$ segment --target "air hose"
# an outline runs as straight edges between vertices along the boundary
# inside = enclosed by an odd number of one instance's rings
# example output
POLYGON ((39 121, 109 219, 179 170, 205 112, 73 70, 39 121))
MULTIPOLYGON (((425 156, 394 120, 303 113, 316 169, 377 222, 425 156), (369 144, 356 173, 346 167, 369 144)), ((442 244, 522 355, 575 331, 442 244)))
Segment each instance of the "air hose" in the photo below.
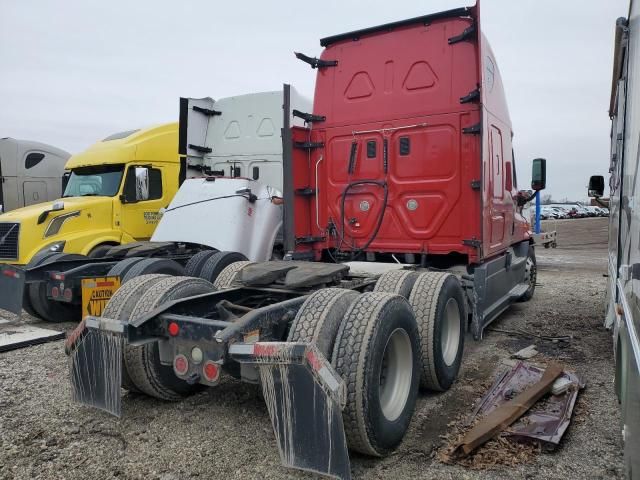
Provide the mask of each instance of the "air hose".
MULTIPOLYGON (((355 249, 352 253, 353 258, 358 255, 368 248, 377 236, 382 225, 383 220, 388 200, 388 186, 385 181, 365 180, 351 182, 347 185, 342 193, 341 204, 341 244, 345 239, 345 204, 347 195, 350 189, 362 185, 373 185, 382 188, 384 192, 382 207, 377 223, 372 234, 365 244, 356 250, 354 244, 350 245, 351 249, 355 249)), ((340 250, 340 245, 337 249, 340 250)))

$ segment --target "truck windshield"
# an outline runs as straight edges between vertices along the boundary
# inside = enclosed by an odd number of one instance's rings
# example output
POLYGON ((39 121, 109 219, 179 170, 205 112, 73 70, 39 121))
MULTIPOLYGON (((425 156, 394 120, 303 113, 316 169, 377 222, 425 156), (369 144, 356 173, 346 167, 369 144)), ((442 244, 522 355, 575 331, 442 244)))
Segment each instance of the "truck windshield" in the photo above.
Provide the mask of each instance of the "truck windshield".
POLYGON ((68 183, 65 189, 63 197, 98 196, 114 196, 118 193, 124 169, 124 165, 104 165, 100 166, 83 167, 72 170, 68 183))

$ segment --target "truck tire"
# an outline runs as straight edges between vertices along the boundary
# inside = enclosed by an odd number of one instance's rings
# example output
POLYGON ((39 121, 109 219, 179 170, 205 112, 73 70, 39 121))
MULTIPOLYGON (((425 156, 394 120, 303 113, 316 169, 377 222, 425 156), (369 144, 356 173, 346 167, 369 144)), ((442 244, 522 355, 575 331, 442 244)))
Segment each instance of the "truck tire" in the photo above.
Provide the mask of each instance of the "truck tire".
POLYGON ((419 275, 410 295, 409 302, 414 311, 420 334, 421 346, 421 387, 433 391, 445 391, 449 389, 457 376, 462 359, 466 326, 466 315, 463 291, 459 281, 454 275, 446 272, 424 272, 419 275))
POLYGON ((373 291, 380 292, 394 293, 408 299, 412 289, 419 275, 419 272, 404 270, 392 270, 384 273, 380 276, 375 285, 373 291))
POLYGON ((299 310, 290 328, 287 340, 289 342, 307 342, 314 343, 318 349, 327 359, 331 359, 337 333, 343 318, 351 305, 359 295, 357 291, 337 288, 327 288, 316 291, 307 298, 299 310))
POLYGON ((163 274, 175 276, 180 276, 184 275, 184 267, 175 261, 170 259, 154 258, 148 258, 134 264, 124 275, 121 280, 121 284, 124 284, 136 277, 141 275, 156 274, 163 274))
MULTIPOLYGON (((58 323, 68 321, 77 322, 81 320, 81 310, 80 306, 58 301, 51 300, 47 297, 46 282, 28 284, 28 293, 30 305, 37 314, 38 317, 45 321, 52 323, 58 323)), ((76 260, 86 259, 85 255, 58 253, 41 257, 38 261, 38 266, 49 261, 76 260)))
POLYGON ((525 268, 525 281, 528 285, 526 292, 517 300, 520 302, 525 302, 530 300, 534 296, 536 283, 537 279, 537 264, 535 254, 535 248, 530 244, 528 251, 525 268))
MULTIPOLYGON (((23 293, 23 309, 30 315, 36 318, 42 319, 42 317, 36 312, 31 303, 29 291, 29 285, 25 285, 23 293)), ((25 268, 30 268, 38 266, 52 256, 61 254, 47 251, 43 251, 34 255, 25 268)))
MULTIPOLYGON (((139 346, 125 345, 124 350, 125 367, 131 380, 138 390, 150 396, 163 400, 176 401, 199 390, 202 386, 198 384, 191 385, 175 376, 172 366, 167 366, 160 363, 158 342, 153 342, 139 346)), ((129 318, 136 318, 151 311, 166 302, 177 299, 215 291, 211 283, 199 278, 185 277, 170 277, 161 280, 149 288, 139 299, 129 318)))
POLYGON ((205 250, 197 253, 189 259, 185 266, 184 273, 185 276, 198 277, 203 265, 212 256, 217 252, 214 250, 205 250))
POLYGON ((418 329, 413 312, 407 300, 398 295, 379 292, 370 292, 359 295, 348 310, 338 332, 331 363, 346 383, 347 397, 343 415, 344 426, 349 449, 369 455, 380 456, 388 454, 401 442, 409 426, 414 410, 418 392, 420 373, 420 347, 418 329))
POLYGON ((115 245, 109 245, 101 244, 103 245, 98 245, 93 248, 88 254, 87 256, 92 259, 95 259, 104 258, 108 253, 114 246, 115 245))
POLYGON ((230 288, 233 284, 239 272, 245 267, 254 263, 250 261, 244 260, 246 261, 240 261, 234 262, 230 264, 221 271, 213 283, 215 287, 219 290, 230 288))
POLYGON ((211 256, 202 267, 198 276, 214 284, 218 276, 226 267, 235 262, 240 261, 247 261, 247 258, 243 254, 236 252, 225 251, 221 252, 218 252, 211 256))
POLYGON ((120 261, 111 268, 107 274, 107 276, 118 276, 122 279, 131 268, 140 261, 145 260, 145 257, 131 257, 120 261))
MULTIPOLYGON (((135 306, 143 294, 152 286, 168 276, 163 274, 153 274, 149 275, 142 275, 135 278, 128 282, 116 291, 112 298, 108 302, 102 314, 102 317, 120 320, 128 320, 135 306)), ((122 365, 122 387, 130 391, 138 393, 140 392, 131 380, 127 370, 126 365, 123 358, 122 365)))

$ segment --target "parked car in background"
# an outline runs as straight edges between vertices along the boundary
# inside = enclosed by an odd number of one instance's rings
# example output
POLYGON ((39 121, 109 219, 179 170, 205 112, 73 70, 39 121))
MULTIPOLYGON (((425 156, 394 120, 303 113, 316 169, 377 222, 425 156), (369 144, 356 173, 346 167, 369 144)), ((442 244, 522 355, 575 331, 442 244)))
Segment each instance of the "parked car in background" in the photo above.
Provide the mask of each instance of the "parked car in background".
POLYGON ((565 219, 570 218, 568 212, 565 210, 558 207, 550 207, 556 214, 558 219, 565 219))

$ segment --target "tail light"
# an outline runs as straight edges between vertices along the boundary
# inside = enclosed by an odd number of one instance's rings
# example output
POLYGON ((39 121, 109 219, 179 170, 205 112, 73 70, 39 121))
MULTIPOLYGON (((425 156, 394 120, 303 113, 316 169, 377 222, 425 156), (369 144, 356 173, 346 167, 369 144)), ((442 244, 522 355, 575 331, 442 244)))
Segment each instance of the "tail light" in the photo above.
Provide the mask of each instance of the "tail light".
POLYGON ((179 354, 174 359, 173 366, 175 373, 179 376, 185 376, 189 369, 189 363, 187 358, 185 355, 179 354))
POLYGON ((206 381, 212 383, 218 380, 220 373, 220 367, 215 363, 209 360, 204 363, 203 368, 203 376, 206 381))
POLYGON ((56 298, 60 296, 60 292, 58 287, 52 287, 51 292, 52 297, 56 298))
POLYGON ((169 335, 174 337, 178 335, 180 330, 178 323, 172 322, 168 325, 168 331, 169 335))

